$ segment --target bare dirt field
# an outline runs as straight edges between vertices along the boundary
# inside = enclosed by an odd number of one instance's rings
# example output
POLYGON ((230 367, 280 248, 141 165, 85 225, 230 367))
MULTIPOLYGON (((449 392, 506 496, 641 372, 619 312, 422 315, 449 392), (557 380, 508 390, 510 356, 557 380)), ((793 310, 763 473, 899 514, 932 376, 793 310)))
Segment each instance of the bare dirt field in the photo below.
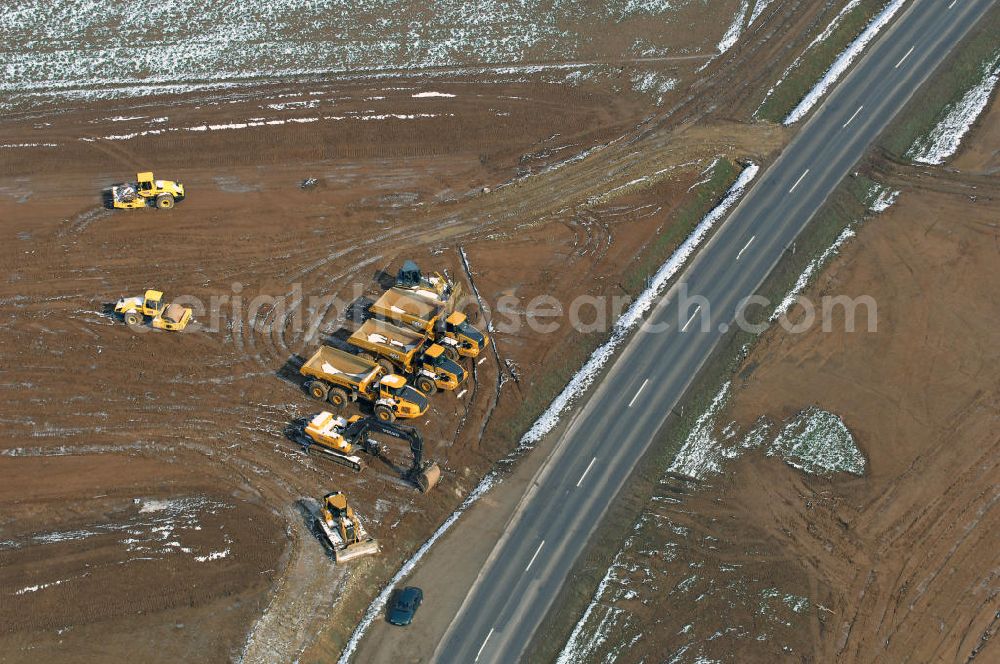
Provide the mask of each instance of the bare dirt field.
POLYGON ((1000 104, 995 100, 960 154, 945 168, 910 167, 875 158, 876 176, 901 193, 895 205, 866 223, 805 293, 814 303, 826 295, 871 296, 877 303, 877 331, 868 332, 862 315, 856 332, 846 333, 843 315, 835 316, 831 333, 817 325, 798 335, 775 325, 760 338, 695 436, 704 436, 722 450, 723 472, 705 472, 699 479, 668 472, 618 556, 577 641, 579 661, 652 661, 954 662, 995 661, 999 656, 1000 586, 997 557, 1000 383, 997 325, 1000 319, 994 285, 1000 277, 1000 229, 996 214, 1000 191, 995 180, 1000 104), (801 472, 775 453, 775 428, 805 413, 827 412, 841 419, 863 458, 863 474, 801 472))
POLYGON ((328 660, 336 656, 363 610, 393 572, 516 442, 514 427, 555 388, 549 372, 575 368, 590 342, 563 325, 553 335, 524 330, 495 335, 496 347, 473 371, 467 391, 436 395, 421 427, 444 477, 436 491, 422 496, 398 477, 408 452, 393 445, 390 465, 374 461, 358 476, 298 451, 293 423, 323 407, 303 394, 296 372, 302 357, 349 326, 339 305, 379 294, 379 281, 409 257, 478 290, 489 304, 504 294, 517 298, 516 317, 536 295, 636 295, 637 266, 647 264, 651 239, 668 232, 715 158, 768 160, 786 142, 788 131, 767 124, 739 124, 759 102, 762 84, 831 9, 791 0, 775 3, 733 51, 700 72, 740 3, 720 3, 712 15, 682 13, 659 33, 646 24, 587 53, 602 60, 600 76, 535 70, 275 83, 28 110, 22 103, 0 121, 0 261, 6 277, 0 290, 0 382, 3 386, 0 508, 0 658, 4 661, 328 660), (343 489, 383 548, 383 555, 338 568, 311 532, 310 500, 343 489), (194 304, 197 326, 182 334, 134 332, 109 315, 109 304, 152 286, 194 304), (146 168, 186 184, 190 196, 171 212, 106 210, 101 190, 146 168), (636 40, 684 31, 683 49, 637 64, 636 40))

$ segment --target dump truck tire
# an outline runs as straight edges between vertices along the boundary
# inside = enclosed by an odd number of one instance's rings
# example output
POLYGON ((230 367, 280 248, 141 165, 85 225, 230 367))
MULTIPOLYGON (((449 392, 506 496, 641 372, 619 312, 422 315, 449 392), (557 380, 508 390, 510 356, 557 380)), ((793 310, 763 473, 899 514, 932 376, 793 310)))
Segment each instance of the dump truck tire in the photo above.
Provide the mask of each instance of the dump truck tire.
POLYGON ((141 322, 141 318, 138 313, 134 312, 129 312, 125 314, 124 319, 125 323, 129 326, 132 327, 138 326, 141 322))
POLYGON ((343 408, 348 402, 348 398, 347 394, 343 389, 337 388, 331 388, 327 398, 330 404, 336 408, 343 408))
POLYGON ((458 361, 460 357, 458 350, 454 347, 450 346, 446 346, 444 350, 444 355, 449 359, 453 361, 458 361))
POLYGON ((415 382, 415 385, 417 389, 427 395, 433 395, 437 390, 434 380, 426 376, 418 376, 415 382))
POLYGON ((383 422, 391 423, 395 421, 396 417, 393 411, 388 407, 383 405, 379 405, 374 408, 374 411, 376 418, 383 422))
POLYGON ((311 381, 308 386, 308 390, 311 396, 317 400, 324 401, 327 399, 329 389, 327 385, 320 381, 311 381))
POLYGON ((155 200, 157 209, 169 209, 174 207, 175 201, 173 195, 169 194, 159 194, 155 200))
POLYGON ((392 362, 387 359, 383 358, 378 360, 378 364, 384 369, 387 375, 395 373, 395 367, 392 362))

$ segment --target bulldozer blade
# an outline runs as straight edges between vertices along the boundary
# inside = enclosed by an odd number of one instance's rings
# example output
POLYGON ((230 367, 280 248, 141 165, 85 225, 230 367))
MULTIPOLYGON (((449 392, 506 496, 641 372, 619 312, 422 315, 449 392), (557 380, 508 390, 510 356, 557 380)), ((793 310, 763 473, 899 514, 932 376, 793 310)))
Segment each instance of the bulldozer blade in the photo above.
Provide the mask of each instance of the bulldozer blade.
POLYGON ((441 472, 439 467, 435 462, 426 467, 416 475, 415 479, 421 491, 425 493, 434 487, 439 481, 441 472))
POLYGON ((367 541, 350 544, 343 548, 334 550, 334 556, 337 563, 347 562, 364 556, 377 554, 379 551, 379 546, 377 540, 372 539, 367 541))

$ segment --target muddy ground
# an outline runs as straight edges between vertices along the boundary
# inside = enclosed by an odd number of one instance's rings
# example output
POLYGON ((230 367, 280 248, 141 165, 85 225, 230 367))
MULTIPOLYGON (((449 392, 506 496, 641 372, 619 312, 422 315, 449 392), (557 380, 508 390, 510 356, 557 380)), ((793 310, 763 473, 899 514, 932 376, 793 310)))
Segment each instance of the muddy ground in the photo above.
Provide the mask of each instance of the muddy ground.
MULTIPOLYGON (((877 304, 877 330, 869 332, 862 308, 855 333, 846 332, 843 314, 835 315, 830 333, 818 326, 793 334, 776 325, 766 332, 739 367, 728 390, 720 390, 720 409, 709 417, 706 435, 724 450, 723 472, 704 472, 698 480, 669 472, 614 564, 607 585, 592 608, 578 645, 586 661, 657 661, 950 662, 993 661, 999 657, 1000 585, 997 574, 998 479, 1000 396, 996 284, 1000 274, 999 188, 996 181, 1000 103, 996 97, 957 157, 941 168, 911 167, 877 156, 864 168, 901 195, 891 208, 867 221, 805 293, 816 304, 826 295, 871 296, 877 304), (775 428, 814 408, 839 416, 863 457, 864 473, 805 474, 769 451, 775 428), (760 434, 762 421, 772 423, 770 434, 760 434)), ((800 322, 804 312, 797 308, 790 320, 800 322)))
POLYGON ((358 476, 299 452, 294 423, 322 408, 301 391, 297 363, 321 341, 337 342, 346 327, 345 306, 376 294, 406 257, 478 290, 487 302, 513 295, 519 315, 536 295, 634 295, 634 269, 653 237, 666 231, 716 158, 769 160, 789 137, 784 128, 738 124, 758 105, 763 83, 832 9, 791 0, 775 4, 731 53, 701 69, 732 17, 703 16, 679 26, 697 58, 626 64, 592 81, 529 72, 259 84, 232 90, 8 113, 0 125, 0 218, 3 227, 0 329, 3 386, 0 506, 0 650, 3 661, 218 660, 279 661, 335 657, 359 616, 383 583, 517 439, 509 424, 537 406, 551 366, 567 363, 582 340, 566 325, 544 336, 529 329, 500 333, 464 393, 436 395, 421 427, 444 478, 433 494, 421 495, 399 478, 408 453, 393 445, 390 464, 374 461, 358 476), (333 489, 345 490, 385 553, 338 568, 310 531, 312 501, 333 489), (196 307, 196 326, 182 334, 131 331, 108 313, 110 303, 153 286, 196 307), (185 183, 190 196, 171 212, 106 210, 101 190, 146 168, 185 183), (679 83, 663 93, 638 90, 634 80, 650 71, 679 83))

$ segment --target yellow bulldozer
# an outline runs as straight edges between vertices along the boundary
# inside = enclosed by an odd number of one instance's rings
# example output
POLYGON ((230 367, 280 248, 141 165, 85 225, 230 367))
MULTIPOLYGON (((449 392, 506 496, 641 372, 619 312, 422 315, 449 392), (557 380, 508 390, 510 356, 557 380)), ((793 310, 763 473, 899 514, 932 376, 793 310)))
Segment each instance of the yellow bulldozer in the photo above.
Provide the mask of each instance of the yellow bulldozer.
POLYGON ((363 556, 376 554, 380 550, 377 541, 367 533, 354 511, 348 504, 346 496, 340 491, 325 495, 323 505, 317 517, 317 523, 324 537, 332 549, 336 563, 346 562, 363 556))
POLYGON ((115 313, 121 316, 126 324, 132 327, 140 325, 148 318, 154 328, 175 331, 183 330, 189 323, 192 317, 192 310, 175 303, 168 304, 163 302, 163 292, 152 289, 147 289, 143 296, 127 297, 120 298, 116 303, 114 309, 115 313))
POLYGON ((136 184, 129 183, 116 185, 111 188, 111 203, 113 208, 120 209, 131 209, 144 208, 152 206, 161 209, 169 209, 186 197, 184 185, 175 181, 155 179, 153 172, 141 172, 136 174, 136 184))

